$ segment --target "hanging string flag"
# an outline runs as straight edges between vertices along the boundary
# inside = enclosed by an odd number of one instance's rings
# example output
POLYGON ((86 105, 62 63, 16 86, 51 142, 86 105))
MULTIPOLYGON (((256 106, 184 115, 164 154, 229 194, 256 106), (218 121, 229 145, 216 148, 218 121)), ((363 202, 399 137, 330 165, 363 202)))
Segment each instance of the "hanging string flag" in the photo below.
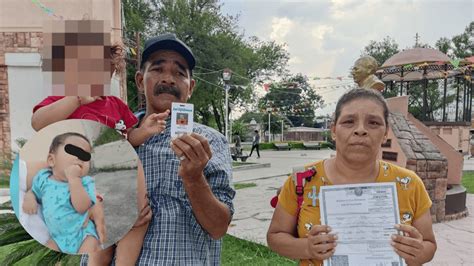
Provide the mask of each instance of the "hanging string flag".
POLYGON ((450 62, 455 68, 456 69, 458 68, 461 60, 459 59, 452 59, 454 60, 450 60, 450 62))
POLYGON ((50 16, 54 17, 58 19, 64 20, 64 17, 60 15, 55 14, 53 9, 47 7, 38 0, 31 0, 32 3, 36 5, 40 8, 46 13, 50 16))
POLYGON ((265 83, 267 84, 263 84, 263 87, 266 92, 268 92, 271 85, 272 84, 265 83))

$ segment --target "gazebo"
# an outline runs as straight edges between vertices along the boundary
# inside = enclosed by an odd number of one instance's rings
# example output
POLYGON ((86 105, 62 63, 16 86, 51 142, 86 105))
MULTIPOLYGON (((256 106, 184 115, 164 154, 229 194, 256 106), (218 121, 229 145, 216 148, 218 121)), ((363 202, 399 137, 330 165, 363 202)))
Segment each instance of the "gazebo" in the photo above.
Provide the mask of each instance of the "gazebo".
POLYGON ((385 95, 398 96, 387 99, 390 111, 390 117, 389 140, 382 148, 381 158, 393 162, 416 172, 422 179, 433 203, 431 210, 433 221, 440 221, 460 218, 467 215, 466 202, 466 190, 461 184, 462 175, 463 155, 469 151, 469 131, 471 127, 472 93, 472 76, 473 58, 467 58, 463 60, 451 60, 448 56, 437 50, 428 48, 416 48, 403 51, 389 58, 377 71, 377 76, 386 83, 385 95), (410 111, 410 102, 418 102, 419 109, 411 109, 418 111, 416 118, 410 111), (435 80, 443 80, 442 84, 438 82, 434 87, 428 84, 435 80), (439 98, 427 98, 431 92, 439 98), (447 108, 455 106, 455 113, 447 108))
POLYGON ((421 82, 423 90, 423 99, 422 110, 420 120, 425 123, 428 122, 470 122, 472 109, 472 80, 474 59, 472 56, 462 60, 452 60, 445 54, 435 49, 427 48, 415 48, 408 49, 394 55, 385 61, 377 72, 380 79, 386 83, 387 90, 393 94, 396 90, 398 95, 410 95, 410 86, 415 82, 421 82), (428 82, 431 80, 440 80, 444 80, 442 112, 441 118, 437 118, 432 115, 433 110, 428 110, 427 92, 428 88, 428 82), (448 119, 448 114, 446 109, 451 103, 447 102, 448 82, 450 78, 454 80, 455 86, 455 114, 453 119, 448 119))

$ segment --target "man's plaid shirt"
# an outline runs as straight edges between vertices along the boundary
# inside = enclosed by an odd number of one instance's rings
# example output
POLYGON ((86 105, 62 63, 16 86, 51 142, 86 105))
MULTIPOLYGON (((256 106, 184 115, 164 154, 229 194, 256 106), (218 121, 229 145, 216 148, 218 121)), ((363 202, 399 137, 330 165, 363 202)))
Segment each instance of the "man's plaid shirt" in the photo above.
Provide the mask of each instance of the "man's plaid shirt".
MULTIPOLYGON (((170 147, 171 138, 170 133, 170 120, 168 118, 166 128, 161 134, 154 135, 136 149, 144 168, 149 201, 152 210, 153 216, 144 239, 140 256, 136 265, 220 265, 221 240, 213 240, 203 229, 194 217, 191 206, 178 173, 180 161, 170 147)), ((232 170, 230 151, 224 136, 213 129, 195 122, 193 132, 200 134, 208 140, 212 153, 212 157, 203 172, 216 198, 228 206, 232 216, 234 212, 232 200, 236 193, 231 186, 232 170)), ((87 265, 87 257, 85 254, 81 260, 81 265, 87 265)))
MULTIPOLYGON (((143 247, 138 261, 138 265, 220 265, 221 240, 213 240, 203 229, 197 221, 194 215, 182 183, 182 178, 177 175, 180 161, 170 147, 170 119, 164 132, 152 137, 137 149, 138 154, 144 167, 149 200, 153 212, 153 216, 143 243, 143 247)), ((236 192, 231 188, 232 168, 229 148, 224 136, 213 129, 195 122, 193 131, 207 138, 213 155, 204 170, 204 174, 216 198, 228 206, 232 215, 234 211, 232 200, 236 192)))

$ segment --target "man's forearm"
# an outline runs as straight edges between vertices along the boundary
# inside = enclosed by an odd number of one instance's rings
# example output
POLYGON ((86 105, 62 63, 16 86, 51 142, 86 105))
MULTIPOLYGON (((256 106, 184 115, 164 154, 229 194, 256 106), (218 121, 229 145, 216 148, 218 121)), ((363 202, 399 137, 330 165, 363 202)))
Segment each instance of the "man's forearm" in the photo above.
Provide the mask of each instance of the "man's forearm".
POLYGON ((69 96, 70 97, 65 97, 47 106, 45 106, 39 109, 33 114, 31 122, 33 128, 38 131, 47 126, 55 122, 67 119, 80 105, 80 103, 77 97, 69 96))
POLYGON ((227 230, 231 218, 229 207, 218 200, 214 195, 205 177, 202 174, 201 177, 193 179, 183 177, 183 181, 184 187, 192 207, 193 212, 198 222, 209 234, 214 239, 218 239, 224 236, 227 230))
POLYGON ((142 144, 152 135, 143 128, 133 128, 135 129, 131 129, 128 134, 128 140, 130 144, 134 147, 136 147, 142 144))

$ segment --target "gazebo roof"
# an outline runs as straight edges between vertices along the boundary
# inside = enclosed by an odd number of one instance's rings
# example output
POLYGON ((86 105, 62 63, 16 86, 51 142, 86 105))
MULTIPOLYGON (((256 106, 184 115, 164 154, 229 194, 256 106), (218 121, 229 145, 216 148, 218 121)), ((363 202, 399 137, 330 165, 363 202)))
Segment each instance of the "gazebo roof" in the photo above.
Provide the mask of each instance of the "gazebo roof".
POLYGON ((445 54, 438 50, 429 48, 414 48, 412 49, 405 50, 394 55, 385 61, 381 67, 382 68, 388 68, 390 67, 411 64, 437 62, 449 62, 450 58, 445 54))

